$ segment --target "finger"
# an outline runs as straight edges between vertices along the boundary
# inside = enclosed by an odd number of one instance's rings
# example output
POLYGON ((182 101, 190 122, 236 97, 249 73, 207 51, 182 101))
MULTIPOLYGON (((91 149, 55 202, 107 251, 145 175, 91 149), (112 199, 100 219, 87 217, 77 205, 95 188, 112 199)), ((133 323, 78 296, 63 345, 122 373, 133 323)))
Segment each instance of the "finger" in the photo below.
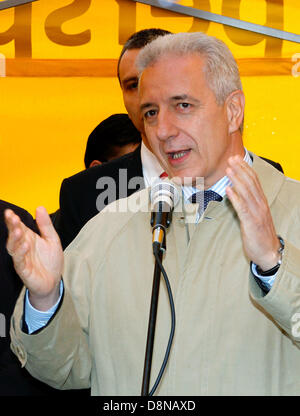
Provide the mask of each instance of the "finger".
POLYGON ((235 174, 236 178, 239 179, 239 178, 249 185, 249 187, 255 186, 255 188, 258 188, 262 190, 257 174, 251 166, 238 156, 232 158, 230 158, 228 162, 229 168, 231 168, 235 174))
POLYGON ((249 198, 243 196, 237 192, 235 188, 228 186, 226 189, 226 193, 241 222, 241 225, 245 225, 251 223, 254 225, 256 225, 261 222, 262 216, 257 208, 259 208, 253 204, 249 203, 249 198))
POLYGON ((29 245, 26 241, 19 245, 19 246, 14 252, 12 256, 15 269, 20 276, 25 277, 29 274, 28 263, 28 257, 27 255, 29 251, 29 245))
POLYGON ((20 219, 12 210, 8 209, 7 208, 4 212, 4 218, 8 229, 11 230, 17 225, 20 224, 21 220, 20 219))
POLYGON ((252 168, 244 161, 235 157, 229 159, 228 164, 229 165, 226 172, 233 185, 236 192, 249 204, 254 207, 258 204, 266 203, 266 199, 256 174, 252 168))
POLYGON ((247 204, 245 204, 244 200, 242 200, 238 194, 232 187, 228 186, 227 188, 226 186, 226 193, 237 214, 241 221, 248 213, 248 208, 247 204))
POLYGON ((237 156, 233 156, 228 159, 228 165, 232 167, 234 170, 235 168, 242 169, 248 172, 253 178, 254 179, 256 178, 256 174, 252 167, 240 156, 236 155, 237 156))
POLYGON ((232 186, 234 190, 239 196, 241 198, 249 205, 255 205, 257 201, 257 197, 256 193, 257 193, 253 184, 249 184, 249 180, 246 180, 239 172, 228 167, 226 171, 226 173, 232 184, 232 186))
POLYGON ((22 224, 20 219, 14 212, 10 210, 6 210, 4 214, 5 221, 8 229, 8 232, 7 249, 9 253, 11 255, 21 242, 25 240, 24 229, 22 228, 22 224))
POLYGON ((241 157, 237 156, 236 156, 234 157, 229 158, 228 162, 228 166, 236 177, 239 178, 249 184, 249 185, 253 183, 258 186, 259 182, 255 172, 241 157))
POLYGON ((7 251, 12 258, 14 264, 14 268, 21 278, 26 278, 29 272, 27 264, 28 264, 28 255, 30 244, 26 240, 25 231, 24 233, 21 226, 22 224, 19 218, 15 218, 15 214, 12 215, 8 213, 11 228, 9 232, 9 236, 7 242, 7 251), (15 226, 11 225, 15 222, 15 226))
POLYGON ((36 209, 36 221, 40 231, 41 235, 41 237, 47 240, 55 240, 55 241, 59 240, 59 238, 54 228, 50 218, 45 208, 41 206, 36 209))

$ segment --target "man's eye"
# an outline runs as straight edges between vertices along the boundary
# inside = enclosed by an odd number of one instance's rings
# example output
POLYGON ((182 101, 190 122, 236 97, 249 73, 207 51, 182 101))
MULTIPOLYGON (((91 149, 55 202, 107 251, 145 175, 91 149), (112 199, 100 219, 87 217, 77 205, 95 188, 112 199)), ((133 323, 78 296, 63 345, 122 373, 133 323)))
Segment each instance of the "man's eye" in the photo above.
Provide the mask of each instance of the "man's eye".
POLYGON ((180 109, 185 109, 190 108, 191 105, 188 103, 184 103, 186 102, 182 103, 179 103, 178 105, 180 109))
POLYGON ((127 84, 126 89, 129 90, 133 90, 137 88, 138 86, 138 82, 134 82, 130 84, 127 84))
POLYGON ((150 110, 145 113, 144 114, 144 118, 148 118, 147 119, 154 117, 156 114, 157 113, 156 110, 150 110))

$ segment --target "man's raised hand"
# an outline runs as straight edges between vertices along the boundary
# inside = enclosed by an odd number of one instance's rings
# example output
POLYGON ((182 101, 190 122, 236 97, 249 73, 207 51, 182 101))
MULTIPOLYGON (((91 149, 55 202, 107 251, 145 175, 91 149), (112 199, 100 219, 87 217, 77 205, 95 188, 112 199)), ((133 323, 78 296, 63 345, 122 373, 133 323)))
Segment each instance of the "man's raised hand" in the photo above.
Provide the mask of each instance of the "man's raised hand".
POLYGON ((280 243, 276 233, 268 203, 256 174, 254 170, 239 156, 229 157, 226 173, 234 187, 226 187, 226 193, 238 215, 240 222, 243 244, 245 252, 249 259, 264 271, 271 269, 277 264, 280 257, 279 251, 280 243))
POLYGON ((11 210, 6 210, 4 216, 8 230, 7 251, 12 257, 15 269, 18 274, 29 291, 29 298, 32 306, 39 310, 43 311, 47 310, 55 304, 59 297, 59 284, 61 279, 63 268, 63 253, 60 240, 53 226, 45 208, 39 207, 36 211, 36 221, 40 232, 40 236, 24 225, 16 214, 11 210))

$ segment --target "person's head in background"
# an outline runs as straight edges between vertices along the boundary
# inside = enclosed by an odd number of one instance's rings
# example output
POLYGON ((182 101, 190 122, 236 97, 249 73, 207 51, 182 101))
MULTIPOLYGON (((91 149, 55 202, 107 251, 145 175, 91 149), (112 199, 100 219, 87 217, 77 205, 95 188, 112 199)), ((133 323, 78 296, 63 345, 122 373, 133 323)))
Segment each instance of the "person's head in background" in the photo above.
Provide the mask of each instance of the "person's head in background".
POLYGON ((123 47, 118 61, 117 72, 120 85, 122 90, 124 103, 129 116, 135 126, 141 133, 144 144, 149 148, 148 142, 144 133, 144 125, 140 110, 138 90, 138 71, 135 64, 135 60, 140 50, 145 46, 157 38, 172 33, 163 29, 151 28, 139 31, 130 36, 123 47))
POLYGON ((84 160, 86 168, 88 168, 105 163, 122 156, 135 150, 141 142, 141 137, 140 133, 129 118, 127 114, 114 114, 101 122, 92 132, 89 136, 87 143, 84 160))

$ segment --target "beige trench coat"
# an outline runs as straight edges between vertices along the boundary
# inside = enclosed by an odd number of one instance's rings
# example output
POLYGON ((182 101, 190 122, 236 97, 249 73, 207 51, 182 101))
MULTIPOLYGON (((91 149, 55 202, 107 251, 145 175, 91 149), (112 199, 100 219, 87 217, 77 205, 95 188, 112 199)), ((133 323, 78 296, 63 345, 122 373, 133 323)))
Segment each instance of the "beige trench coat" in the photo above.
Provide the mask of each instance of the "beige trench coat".
MULTIPOLYGON (((174 213, 172 224, 167 234, 167 250, 163 262, 169 277, 173 293, 177 319, 174 341, 166 370, 156 395, 275 395, 300 394, 300 350, 296 319, 300 308, 300 183, 286 178, 272 167, 254 155, 254 164, 270 206, 277 232, 285 239, 286 245, 283 260, 274 285, 265 297, 249 271, 249 262, 243 251, 238 219, 228 199, 219 202, 210 202, 199 224, 188 224, 190 239, 188 244, 184 215, 179 204, 174 213)), ((27 335, 21 331, 24 290, 17 303, 12 322, 12 349, 32 375, 57 388, 67 389, 91 387, 92 395, 140 395, 142 379, 154 264, 151 245, 150 215, 148 210, 148 190, 143 190, 122 201, 133 207, 140 204, 138 212, 115 213, 111 211, 122 203, 117 202, 89 221, 65 252, 65 270, 63 275, 65 291, 61 307, 48 326, 35 335, 27 335)), ((165 283, 161 282, 151 381, 152 387, 162 363, 170 331, 170 311, 165 283)), ((188 205, 188 219, 195 216, 197 206, 188 205)))

